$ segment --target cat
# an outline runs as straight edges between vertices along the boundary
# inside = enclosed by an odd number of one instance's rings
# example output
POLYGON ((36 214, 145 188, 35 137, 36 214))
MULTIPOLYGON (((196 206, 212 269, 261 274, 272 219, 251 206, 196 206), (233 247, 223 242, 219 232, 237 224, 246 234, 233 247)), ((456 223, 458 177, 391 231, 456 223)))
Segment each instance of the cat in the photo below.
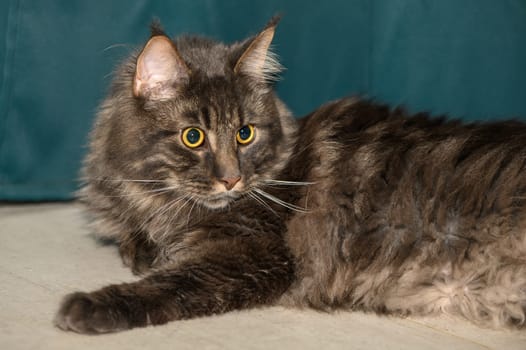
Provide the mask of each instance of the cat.
POLYGON ((118 69, 111 89, 98 114, 83 171, 84 185, 80 194, 101 237, 115 239, 124 263, 143 278, 135 282, 112 285, 93 292, 76 292, 65 297, 54 321, 60 329, 83 333, 104 333, 266 305, 309 307, 321 310, 347 309, 401 316, 448 314, 459 316, 484 327, 524 328, 526 311, 526 157, 526 125, 517 121, 467 124, 422 113, 414 115, 363 98, 351 97, 329 102, 302 119, 296 120, 272 88, 281 68, 270 47, 278 20, 273 18, 255 37, 227 45, 201 37, 185 36, 171 40, 157 24, 152 25, 150 40, 118 69))

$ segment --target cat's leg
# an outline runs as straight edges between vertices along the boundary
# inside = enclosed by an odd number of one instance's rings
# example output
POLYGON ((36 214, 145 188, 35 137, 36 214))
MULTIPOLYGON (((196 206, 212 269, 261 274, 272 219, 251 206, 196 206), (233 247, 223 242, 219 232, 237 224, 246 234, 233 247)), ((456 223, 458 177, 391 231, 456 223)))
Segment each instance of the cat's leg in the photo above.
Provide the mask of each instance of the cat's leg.
POLYGON ((523 260, 510 261, 505 263, 488 260, 484 261, 478 261, 454 269, 444 268, 441 273, 434 272, 430 269, 421 269, 415 268, 402 275, 387 291, 382 301, 385 313, 421 316, 436 315, 440 313, 446 313, 456 316, 460 316, 482 327, 497 328, 526 328, 526 265, 523 260))
POLYGON ((137 282, 109 286, 90 293, 74 293, 65 298, 55 319, 55 324, 61 329, 84 333, 104 333, 151 325, 163 324, 172 320, 184 319, 273 303, 292 283, 294 272, 293 263, 283 243, 278 240, 255 244, 254 239, 244 240, 233 238, 207 244, 194 255, 200 257, 186 260, 169 269, 160 270, 137 282))
POLYGON ((483 273, 467 281, 464 288, 451 299, 451 307, 449 308, 453 313, 457 313, 479 325, 486 327, 491 327, 526 328, 526 264, 524 260, 509 262, 496 267, 490 265, 483 273))

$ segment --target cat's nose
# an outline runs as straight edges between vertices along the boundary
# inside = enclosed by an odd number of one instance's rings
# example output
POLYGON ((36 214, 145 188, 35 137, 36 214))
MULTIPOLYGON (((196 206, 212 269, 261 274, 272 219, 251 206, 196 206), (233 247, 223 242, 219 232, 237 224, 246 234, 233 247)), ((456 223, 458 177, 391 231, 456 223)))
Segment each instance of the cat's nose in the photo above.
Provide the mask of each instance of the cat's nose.
POLYGON ((219 179, 222 184, 223 182, 223 184, 227 190, 231 190, 239 181, 241 178, 240 176, 236 176, 234 177, 226 177, 219 179))

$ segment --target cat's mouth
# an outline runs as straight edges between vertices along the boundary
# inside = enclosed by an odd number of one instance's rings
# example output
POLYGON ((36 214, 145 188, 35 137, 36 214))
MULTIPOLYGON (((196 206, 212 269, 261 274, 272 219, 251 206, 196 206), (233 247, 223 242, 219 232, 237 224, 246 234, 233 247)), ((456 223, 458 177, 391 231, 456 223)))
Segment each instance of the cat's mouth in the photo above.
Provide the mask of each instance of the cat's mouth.
POLYGON ((210 209, 215 209, 213 210, 221 209, 226 207, 230 204, 237 199, 241 197, 241 193, 234 191, 229 191, 217 194, 214 194, 200 200, 200 203, 210 209))

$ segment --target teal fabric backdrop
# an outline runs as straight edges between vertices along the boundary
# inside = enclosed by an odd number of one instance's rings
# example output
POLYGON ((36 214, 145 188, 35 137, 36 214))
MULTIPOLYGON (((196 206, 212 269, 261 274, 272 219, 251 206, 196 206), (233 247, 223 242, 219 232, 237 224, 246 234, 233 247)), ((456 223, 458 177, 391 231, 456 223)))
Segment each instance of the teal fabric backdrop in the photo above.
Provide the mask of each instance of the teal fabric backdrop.
POLYGON ((158 16, 169 34, 199 33, 227 41, 239 40, 257 32, 272 15, 279 12, 284 15, 275 39, 275 48, 287 69, 278 85, 278 92, 299 117, 328 100, 352 94, 360 94, 393 104, 403 104, 411 111, 427 110, 436 113, 444 113, 469 120, 479 119, 526 118, 526 0, 412 0, 333 0, 329 1, 271 0, 181 0, 177 1, 117 0, 103 2, 71 0, 52 1, 3 0, 0 6, 0 200, 51 200, 71 198, 78 184, 76 180, 93 116, 111 78, 112 68, 133 48, 148 38, 148 22, 158 16))

